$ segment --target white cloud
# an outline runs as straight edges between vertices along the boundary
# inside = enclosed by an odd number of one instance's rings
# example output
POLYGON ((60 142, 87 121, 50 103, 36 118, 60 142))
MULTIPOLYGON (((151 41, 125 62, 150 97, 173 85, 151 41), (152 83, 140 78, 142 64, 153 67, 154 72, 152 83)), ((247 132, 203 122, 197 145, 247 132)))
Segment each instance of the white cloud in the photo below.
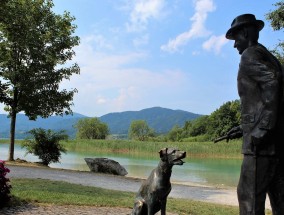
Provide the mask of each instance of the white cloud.
POLYGON ((208 40, 204 42, 202 46, 204 50, 210 51, 212 50, 213 51, 217 54, 219 54, 221 50, 221 49, 228 41, 225 37, 225 35, 216 36, 214 35, 212 36, 208 39, 208 40))
POLYGON ((149 35, 147 34, 145 35, 143 35, 134 39, 133 38, 133 43, 135 47, 138 47, 143 45, 147 45, 149 41, 149 35))
POLYGON ((165 4, 165 0, 138 0, 133 4, 132 5, 132 9, 130 15, 130 20, 126 25, 128 31, 131 32, 141 31, 146 29, 149 21, 151 19, 156 19, 160 17, 165 4))
POLYGON ((83 38, 85 39, 83 40, 87 43, 93 43, 97 50, 102 49, 109 49, 109 50, 113 48, 112 46, 103 35, 97 34, 93 35, 83 38))
POLYGON ((105 104, 107 102, 107 98, 106 100, 103 96, 97 96, 97 98, 96 102, 98 105, 105 104))
POLYGON ((182 46, 186 45, 188 41, 194 38, 206 37, 207 36, 211 34, 211 32, 207 30, 205 26, 205 22, 207 18, 207 14, 210 12, 214 11, 216 7, 215 6, 213 0, 195 0, 195 13, 190 19, 192 22, 191 28, 187 31, 178 35, 175 39, 170 39, 168 43, 164 45, 160 46, 163 51, 172 52, 176 52, 182 46))
POLYGON ((139 109, 142 107, 149 107, 158 105, 162 105, 161 100, 173 94, 178 96, 180 94, 179 90, 184 86, 188 85, 188 75, 180 71, 153 71, 136 66, 132 66, 137 62, 144 61, 147 56, 145 53, 137 52, 132 52, 124 54, 110 54, 98 52, 92 47, 92 43, 88 40, 82 39, 81 43, 76 50, 77 55, 74 60, 78 63, 81 68, 81 75, 72 77, 70 81, 65 81, 62 87, 67 89, 71 86, 78 89, 78 93, 74 96, 74 104, 73 111, 85 114, 89 116, 99 116, 106 113, 113 112, 118 112, 128 110, 139 109))

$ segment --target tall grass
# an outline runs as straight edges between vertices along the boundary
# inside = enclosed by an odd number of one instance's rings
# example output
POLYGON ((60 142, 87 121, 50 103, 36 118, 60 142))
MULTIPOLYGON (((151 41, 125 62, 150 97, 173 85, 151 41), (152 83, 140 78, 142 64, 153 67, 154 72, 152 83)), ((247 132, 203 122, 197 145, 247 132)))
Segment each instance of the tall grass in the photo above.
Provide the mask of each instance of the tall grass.
POLYGON ((160 149, 167 147, 174 147, 187 152, 188 156, 197 157, 224 158, 241 158, 241 141, 231 141, 227 144, 225 141, 215 144, 212 142, 154 142, 147 142, 124 140, 70 140, 61 142, 67 149, 67 150, 79 152, 109 152, 122 153, 130 155, 152 156, 156 156, 160 149))

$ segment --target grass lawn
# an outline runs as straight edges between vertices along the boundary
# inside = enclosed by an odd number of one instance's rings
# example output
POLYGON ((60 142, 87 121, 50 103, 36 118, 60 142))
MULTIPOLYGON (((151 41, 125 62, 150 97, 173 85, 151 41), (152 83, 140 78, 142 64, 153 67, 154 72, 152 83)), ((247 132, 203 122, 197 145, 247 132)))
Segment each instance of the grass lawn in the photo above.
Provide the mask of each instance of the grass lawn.
MULTIPOLYGON (((54 204, 65 205, 83 205, 94 206, 117 207, 121 207, 132 208, 135 195, 135 193, 116 191, 67 183, 40 179, 13 179, 11 182, 13 187, 12 192, 14 204, 19 204, 19 202, 30 202, 54 204)), ((189 200, 168 198, 167 210, 175 213, 187 215, 238 215, 238 207, 220 205, 189 200)))

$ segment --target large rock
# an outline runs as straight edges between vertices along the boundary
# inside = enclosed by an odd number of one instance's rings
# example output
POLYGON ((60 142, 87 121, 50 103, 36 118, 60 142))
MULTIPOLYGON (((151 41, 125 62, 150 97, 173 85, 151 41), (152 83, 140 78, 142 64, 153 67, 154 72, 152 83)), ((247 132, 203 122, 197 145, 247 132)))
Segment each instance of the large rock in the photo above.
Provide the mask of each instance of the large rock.
POLYGON ((125 168, 115 161, 107 158, 84 158, 88 166, 92 172, 106 173, 108 174, 119 175, 124 176, 128 174, 128 173, 125 168))

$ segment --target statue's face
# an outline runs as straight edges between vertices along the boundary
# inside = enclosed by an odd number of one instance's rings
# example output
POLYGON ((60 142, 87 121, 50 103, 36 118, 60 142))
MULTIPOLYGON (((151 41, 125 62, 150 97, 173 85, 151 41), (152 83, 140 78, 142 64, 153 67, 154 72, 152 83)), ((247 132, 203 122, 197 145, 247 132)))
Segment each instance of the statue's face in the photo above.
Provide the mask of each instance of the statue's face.
POLYGON ((234 48, 236 48, 239 52, 239 54, 242 54, 245 49, 248 48, 249 44, 249 41, 247 35, 245 31, 245 29, 240 29, 234 32, 234 41, 235 39, 234 48))

